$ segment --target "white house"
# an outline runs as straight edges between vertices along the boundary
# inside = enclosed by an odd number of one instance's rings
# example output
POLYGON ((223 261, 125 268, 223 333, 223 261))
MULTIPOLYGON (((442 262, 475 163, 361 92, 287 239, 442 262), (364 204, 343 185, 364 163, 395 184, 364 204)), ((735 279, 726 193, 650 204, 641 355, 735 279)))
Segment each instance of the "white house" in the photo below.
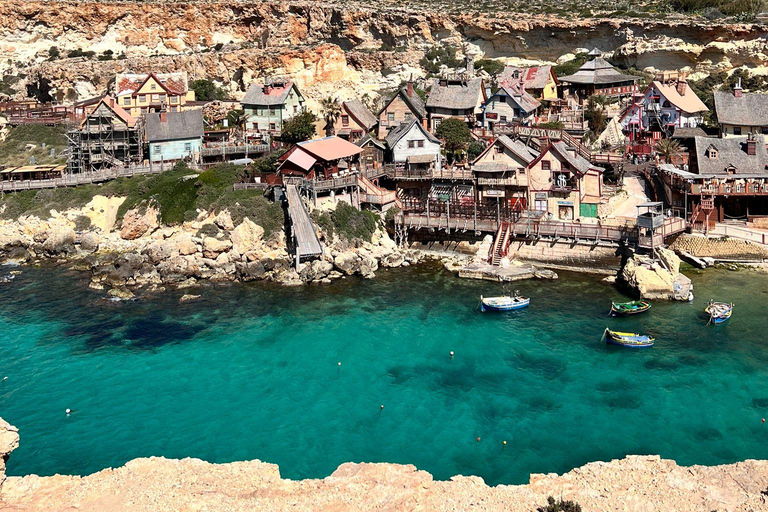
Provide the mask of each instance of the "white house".
POLYGON ((683 76, 675 80, 671 80, 664 82, 656 80, 651 83, 640 98, 626 112, 620 119, 623 130, 631 135, 652 132, 656 132, 669 136, 675 128, 693 128, 702 124, 703 114, 709 110, 696 94, 688 86, 683 76))
POLYGON ((483 105, 483 112, 482 121, 483 127, 492 129, 494 125, 500 125, 502 126, 514 123, 525 123, 532 120, 541 103, 528 93, 519 81, 507 87, 503 87, 499 89, 492 95, 488 99, 483 105))
POLYGON ((398 164, 402 164, 409 170, 433 170, 439 172, 441 168, 441 142, 427 131, 417 119, 407 123, 403 123, 390 131, 385 140, 386 142, 389 161, 398 164))

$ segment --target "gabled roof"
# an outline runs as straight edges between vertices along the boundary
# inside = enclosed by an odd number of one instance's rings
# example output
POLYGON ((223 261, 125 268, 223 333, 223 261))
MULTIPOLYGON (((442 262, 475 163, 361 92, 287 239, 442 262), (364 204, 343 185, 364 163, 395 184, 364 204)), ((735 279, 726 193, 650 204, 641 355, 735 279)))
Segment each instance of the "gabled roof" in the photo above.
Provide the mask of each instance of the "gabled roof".
POLYGON ((566 143, 562 141, 558 141, 551 144, 535 159, 528 165, 530 166, 538 162, 549 152, 554 152, 567 162, 569 166, 579 176, 586 174, 590 169, 600 173, 604 172, 604 168, 592 164, 587 160, 568 147, 566 143))
POLYGON ((514 101, 516 105, 527 113, 534 112, 541 104, 540 102, 524 90, 520 88, 519 84, 514 85, 509 87, 503 87, 499 89, 490 97, 486 101, 483 106, 486 106, 492 100, 494 96, 498 96, 503 95, 508 97, 514 101))
POLYGON ((384 142, 372 137, 370 133, 366 133, 366 134, 354 143, 361 148, 367 145, 371 145, 379 148, 380 149, 384 150, 386 146, 384 142))
POLYGON ((484 149, 485 150, 477 157, 473 160, 472 165, 476 165, 489 152, 497 145, 501 145, 517 156, 519 158, 527 165, 531 163, 539 154, 539 153, 528 146, 518 139, 513 140, 508 135, 501 135, 484 149))
POLYGON ((766 167, 768 163, 768 152, 764 136, 759 134, 755 136, 756 146, 756 155, 747 155, 747 143, 748 137, 730 137, 725 139, 705 137, 695 137, 696 162, 699 175, 726 175, 726 169, 731 166, 736 169, 735 177, 747 177, 751 176, 768 177, 768 171, 766 167), (708 153, 709 148, 714 148, 717 153, 717 158, 709 158, 708 153))
POLYGON ((129 128, 135 126, 137 120, 121 107, 118 104, 112 96, 104 96, 81 122, 79 127, 81 127, 86 123, 88 118, 103 104, 107 108, 117 117, 126 123, 129 128))
POLYGON ((421 97, 414 91, 411 97, 407 92, 407 87, 403 87, 391 98, 379 112, 379 115, 386 110, 395 99, 399 97, 404 101, 410 110, 417 118, 422 119, 426 117, 426 111, 424 103, 421 97))
POLYGON ((202 109, 196 109, 177 112, 150 113, 146 115, 145 126, 145 134, 147 142, 153 142, 202 138, 204 133, 203 122, 202 109))
POLYGON ((483 81, 481 78, 477 78, 468 80, 445 80, 437 78, 433 81, 426 104, 426 108, 437 108, 465 110, 474 108, 478 106, 478 101, 483 101, 485 93, 483 81), (446 85, 439 85, 444 81, 446 85))
POLYGON ((353 99, 353 100, 342 102, 342 108, 357 121, 357 123, 367 130, 371 129, 377 124, 377 119, 359 99, 353 99))
POLYGON ((241 101, 241 104, 246 105, 272 106, 283 105, 288 95, 292 88, 296 88, 296 92, 301 98, 301 94, 293 82, 289 81, 263 84, 251 84, 246 94, 241 101), (269 89, 265 93, 265 87, 269 89))
POLYGON ((705 112, 709 110, 703 102, 699 98, 691 88, 686 85, 683 96, 678 93, 676 82, 664 83, 657 81, 653 81, 652 84, 671 104, 687 113, 692 113, 705 112))
POLYGON ((323 138, 304 141, 297 144, 298 148, 314 156, 319 160, 330 161, 349 157, 358 154, 362 152, 362 148, 339 137, 335 136, 322 137, 323 138))
POLYGON ((511 66, 506 66, 499 77, 499 82, 500 86, 505 87, 510 86, 517 81, 522 80, 526 89, 544 89, 551 75, 556 84, 557 80, 552 71, 552 66, 546 66, 541 66, 522 68, 511 66))
POLYGON ((419 121, 415 120, 402 123, 398 126, 390 131, 385 139, 387 146, 391 149, 409 132, 414 125, 420 130, 427 140, 429 140, 434 143, 441 144, 441 141, 428 132, 424 128, 419 121))
POLYGON ((768 94, 754 93, 742 93, 742 97, 735 97, 731 91, 714 91, 714 107, 717 117, 719 123, 726 124, 748 126, 768 126, 768 94))
POLYGON ((115 86, 115 94, 120 97, 130 95, 135 95, 140 88, 151 78, 154 78, 157 83, 169 94, 174 95, 183 95, 187 93, 188 89, 188 80, 186 72, 162 73, 124 73, 116 75, 115 86))
POLYGON ((611 64, 599 56, 581 66, 579 70, 572 75, 561 77, 559 78, 560 82, 583 84, 605 85, 603 84, 626 82, 631 81, 638 82, 640 77, 632 75, 625 75, 615 70, 611 64))

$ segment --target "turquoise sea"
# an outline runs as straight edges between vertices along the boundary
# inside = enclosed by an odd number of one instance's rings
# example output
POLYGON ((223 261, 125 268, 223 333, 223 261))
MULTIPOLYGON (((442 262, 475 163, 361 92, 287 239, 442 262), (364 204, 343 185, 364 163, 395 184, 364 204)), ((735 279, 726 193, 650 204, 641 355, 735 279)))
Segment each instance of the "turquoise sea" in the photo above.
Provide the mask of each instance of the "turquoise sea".
POLYGON ((278 464, 285 478, 325 477, 346 461, 410 463, 442 480, 456 474, 479 475, 489 483, 526 483, 531 472, 564 472, 591 461, 616 459, 628 454, 659 454, 683 464, 722 464, 750 458, 768 458, 768 392, 768 276, 752 272, 692 271, 696 296, 694 303, 656 303, 650 313, 629 319, 608 318, 609 301, 622 295, 596 277, 561 273, 560 281, 522 281, 515 287, 533 299, 529 310, 505 314, 479 313, 478 295, 501 292, 499 284, 460 280, 447 273, 426 267, 381 271, 375 280, 346 279, 332 285, 289 288, 262 284, 206 286, 199 301, 178 303, 182 292, 169 292, 132 302, 111 302, 87 288, 87 275, 60 269, 19 267, 23 272, 12 283, 0 285, 0 378, 0 416, 21 430, 21 446, 9 459, 9 474, 86 474, 142 456, 195 457, 214 462, 256 459, 278 464), (605 326, 652 333, 659 339, 653 349, 636 351, 603 345, 599 339, 605 326), (701 312, 709 297, 735 301, 734 319, 724 326, 707 326, 701 312))

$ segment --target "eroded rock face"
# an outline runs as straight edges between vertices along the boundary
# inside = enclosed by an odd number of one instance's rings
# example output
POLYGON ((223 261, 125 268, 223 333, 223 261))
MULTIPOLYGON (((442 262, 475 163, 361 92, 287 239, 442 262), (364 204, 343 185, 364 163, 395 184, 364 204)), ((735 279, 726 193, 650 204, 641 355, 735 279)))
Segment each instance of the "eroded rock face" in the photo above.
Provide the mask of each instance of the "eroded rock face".
POLYGON ((656 250, 660 261, 653 262, 648 258, 635 255, 628 259, 618 276, 618 281, 627 286, 641 298, 667 300, 689 300, 689 295, 692 287, 689 279, 679 272, 680 260, 674 252, 668 249, 661 248, 656 250))
POLYGON ((134 240, 150 233, 159 227, 158 216, 159 212, 152 204, 143 209, 139 208, 130 210, 124 215, 120 235, 124 240, 134 240))
POLYGON ((6 463, 12 451, 18 447, 19 443, 19 438, 18 429, 0 418, 0 492, 5 480, 5 473, 6 463))

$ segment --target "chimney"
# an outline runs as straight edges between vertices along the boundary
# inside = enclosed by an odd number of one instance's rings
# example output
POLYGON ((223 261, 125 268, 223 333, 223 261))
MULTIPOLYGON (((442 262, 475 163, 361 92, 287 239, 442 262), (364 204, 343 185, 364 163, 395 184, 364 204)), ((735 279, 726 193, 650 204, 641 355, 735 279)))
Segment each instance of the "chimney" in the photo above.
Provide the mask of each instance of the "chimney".
POLYGON ((161 123, 165 123, 167 120, 167 116, 165 112, 161 112, 160 115, 160 121, 161 123))
POLYGON ((682 74, 678 79, 676 89, 677 87, 677 92, 682 96, 684 96, 686 92, 687 88, 687 83, 685 79, 685 74, 682 74))
POLYGON ((755 137, 753 133, 750 132, 748 136, 746 145, 747 153, 750 156, 755 156, 756 154, 756 148, 757 142, 755 137))
POLYGON ((735 98, 741 98, 742 96, 742 91, 741 80, 739 77, 737 84, 734 88, 733 93, 735 98))
POLYGON ((466 55, 465 59, 466 63, 466 73, 469 79, 470 78, 474 78, 475 74, 475 70, 474 63, 475 58, 474 55, 469 54, 471 55, 466 55))
POLYGON ((408 82, 407 81, 406 93, 409 98, 412 98, 414 90, 413 89, 413 84, 412 75, 411 75, 408 82))

